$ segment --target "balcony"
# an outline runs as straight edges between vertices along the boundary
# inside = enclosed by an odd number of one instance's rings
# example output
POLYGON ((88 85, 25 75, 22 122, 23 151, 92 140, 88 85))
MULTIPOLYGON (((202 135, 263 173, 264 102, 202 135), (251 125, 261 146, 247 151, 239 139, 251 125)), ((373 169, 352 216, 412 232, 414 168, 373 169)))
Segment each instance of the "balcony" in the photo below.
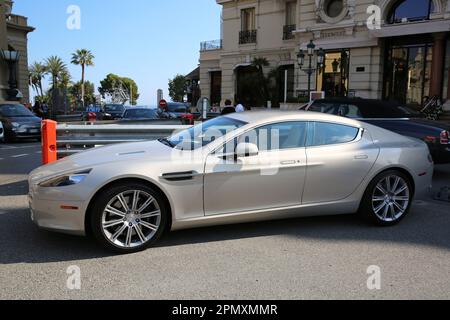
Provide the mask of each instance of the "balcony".
POLYGON ((283 28, 283 40, 291 40, 295 38, 294 32, 296 29, 296 25, 285 25, 283 28))
POLYGON ((256 43, 257 41, 257 30, 249 30, 245 31, 240 31, 239 36, 239 44, 249 44, 256 43))
POLYGON ((219 39, 221 40, 215 40, 202 42, 200 45, 200 50, 201 52, 208 51, 219 50, 223 48, 223 40, 219 39))

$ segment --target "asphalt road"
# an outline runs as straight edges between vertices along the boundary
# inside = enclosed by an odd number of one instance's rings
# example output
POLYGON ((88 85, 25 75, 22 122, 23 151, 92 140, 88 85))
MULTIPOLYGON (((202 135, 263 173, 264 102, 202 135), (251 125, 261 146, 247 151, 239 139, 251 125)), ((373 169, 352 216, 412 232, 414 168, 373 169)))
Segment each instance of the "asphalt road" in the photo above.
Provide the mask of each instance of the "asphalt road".
MULTIPOLYGON (((39 144, 22 143, 11 145, 0 144, 0 299, 347 299, 450 299, 450 204, 429 199, 416 202, 410 216, 397 227, 380 229, 369 226, 352 216, 311 218, 182 231, 168 235, 158 247, 134 255, 116 256, 102 250, 92 240, 40 231, 31 223, 27 206, 27 174, 40 164, 39 144), (81 290, 67 289, 67 267, 78 266, 81 272, 81 290), (373 265, 381 269, 381 290, 369 290, 367 268, 373 265)), ((439 166, 436 171, 435 186, 450 185, 450 166, 439 166)))

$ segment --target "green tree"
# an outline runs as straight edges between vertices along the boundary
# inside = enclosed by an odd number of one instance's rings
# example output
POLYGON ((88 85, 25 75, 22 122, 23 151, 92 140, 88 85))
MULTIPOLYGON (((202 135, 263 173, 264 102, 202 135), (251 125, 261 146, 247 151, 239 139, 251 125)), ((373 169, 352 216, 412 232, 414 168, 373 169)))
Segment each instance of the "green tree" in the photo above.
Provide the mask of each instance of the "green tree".
POLYGON ((269 79, 265 77, 264 71, 264 67, 265 68, 271 65, 270 64, 269 62, 266 58, 260 57, 255 57, 252 62, 252 66, 256 68, 258 73, 258 79, 261 90, 261 93, 264 99, 264 102, 268 101, 270 97, 269 98, 269 94, 268 87, 269 79))
POLYGON ((85 80, 85 68, 89 66, 93 66, 94 64, 94 58, 95 58, 91 51, 90 51, 86 49, 80 49, 73 53, 71 63, 75 65, 80 65, 82 69, 81 88, 81 100, 84 104, 85 98, 85 86, 84 88, 85 80))
POLYGON ((58 87, 58 83, 61 78, 64 74, 68 72, 67 66, 60 57, 54 56, 50 56, 52 57, 47 58, 45 62, 46 69, 47 69, 52 78, 52 88, 54 89, 58 87))
MULTIPOLYGON (((95 88, 94 84, 88 81, 87 80, 84 84, 84 88, 85 100, 86 104, 94 103, 95 101, 95 88)), ((76 101, 80 101, 81 100, 82 90, 82 82, 80 81, 71 85, 68 89, 68 91, 71 97, 72 98, 76 101)))
POLYGON ((38 62, 34 62, 29 68, 29 75, 30 83, 36 91, 41 98, 44 96, 42 81, 45 77, 48 72, 46 65, 38 62))
POLYGON ((139 95, 138 87, 135 81, 129 78, 123 77, 113 74, 108 74, 105 79, 100 82, 100 87, 97 89, 104 99, 108 96, 113 97, 113 100, 121 100, 119 101, 113 101, 116 102, 124 103, 129 100, 131 105, 136 105, 139 95), (132 96, 130 98, 131 92, 132 96))
POLYGON ((174 102, 183 102, 184 97, 186 94, 186 80, 184 76, 179 74, 177 74, 173 79, 169 80, 169 85, 168 83, 169 89, 169 95, 174 102))

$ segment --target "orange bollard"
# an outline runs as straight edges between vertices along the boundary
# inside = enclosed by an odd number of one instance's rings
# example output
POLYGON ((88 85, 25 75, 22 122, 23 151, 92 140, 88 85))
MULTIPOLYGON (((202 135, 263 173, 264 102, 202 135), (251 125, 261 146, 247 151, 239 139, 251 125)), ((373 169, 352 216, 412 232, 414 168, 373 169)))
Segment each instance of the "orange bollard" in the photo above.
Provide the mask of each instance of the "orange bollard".
POLYGON ((43 120, 41 125, 42 141, 42 156, 43 164, 48 164, 57 161, 57 153, 56 134, 56 130, 57 122, 50 120, 43 120))

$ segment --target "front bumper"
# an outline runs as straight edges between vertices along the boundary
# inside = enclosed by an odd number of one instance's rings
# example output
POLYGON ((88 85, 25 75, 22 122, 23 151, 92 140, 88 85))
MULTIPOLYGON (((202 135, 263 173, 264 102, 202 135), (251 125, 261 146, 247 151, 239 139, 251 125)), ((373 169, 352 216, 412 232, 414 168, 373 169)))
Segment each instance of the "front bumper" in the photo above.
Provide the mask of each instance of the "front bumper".
POLYGON ((9 133, 12 138, 17 139, 37 139, 41 137, 41 129, 39 128, 34 128, 27 127, 23 128, 11 129, 9 133))
POLYGON ((48 230, 63 233, 83 236, 86 235, 85 228, 85 210, 84 203, 75 201, 64 201, 63 199, 53 200, 48 200, 40 197, 39 192, 34 191, 30 191, 29 196, 29 204, 31 219, 38 227, 48 230))

